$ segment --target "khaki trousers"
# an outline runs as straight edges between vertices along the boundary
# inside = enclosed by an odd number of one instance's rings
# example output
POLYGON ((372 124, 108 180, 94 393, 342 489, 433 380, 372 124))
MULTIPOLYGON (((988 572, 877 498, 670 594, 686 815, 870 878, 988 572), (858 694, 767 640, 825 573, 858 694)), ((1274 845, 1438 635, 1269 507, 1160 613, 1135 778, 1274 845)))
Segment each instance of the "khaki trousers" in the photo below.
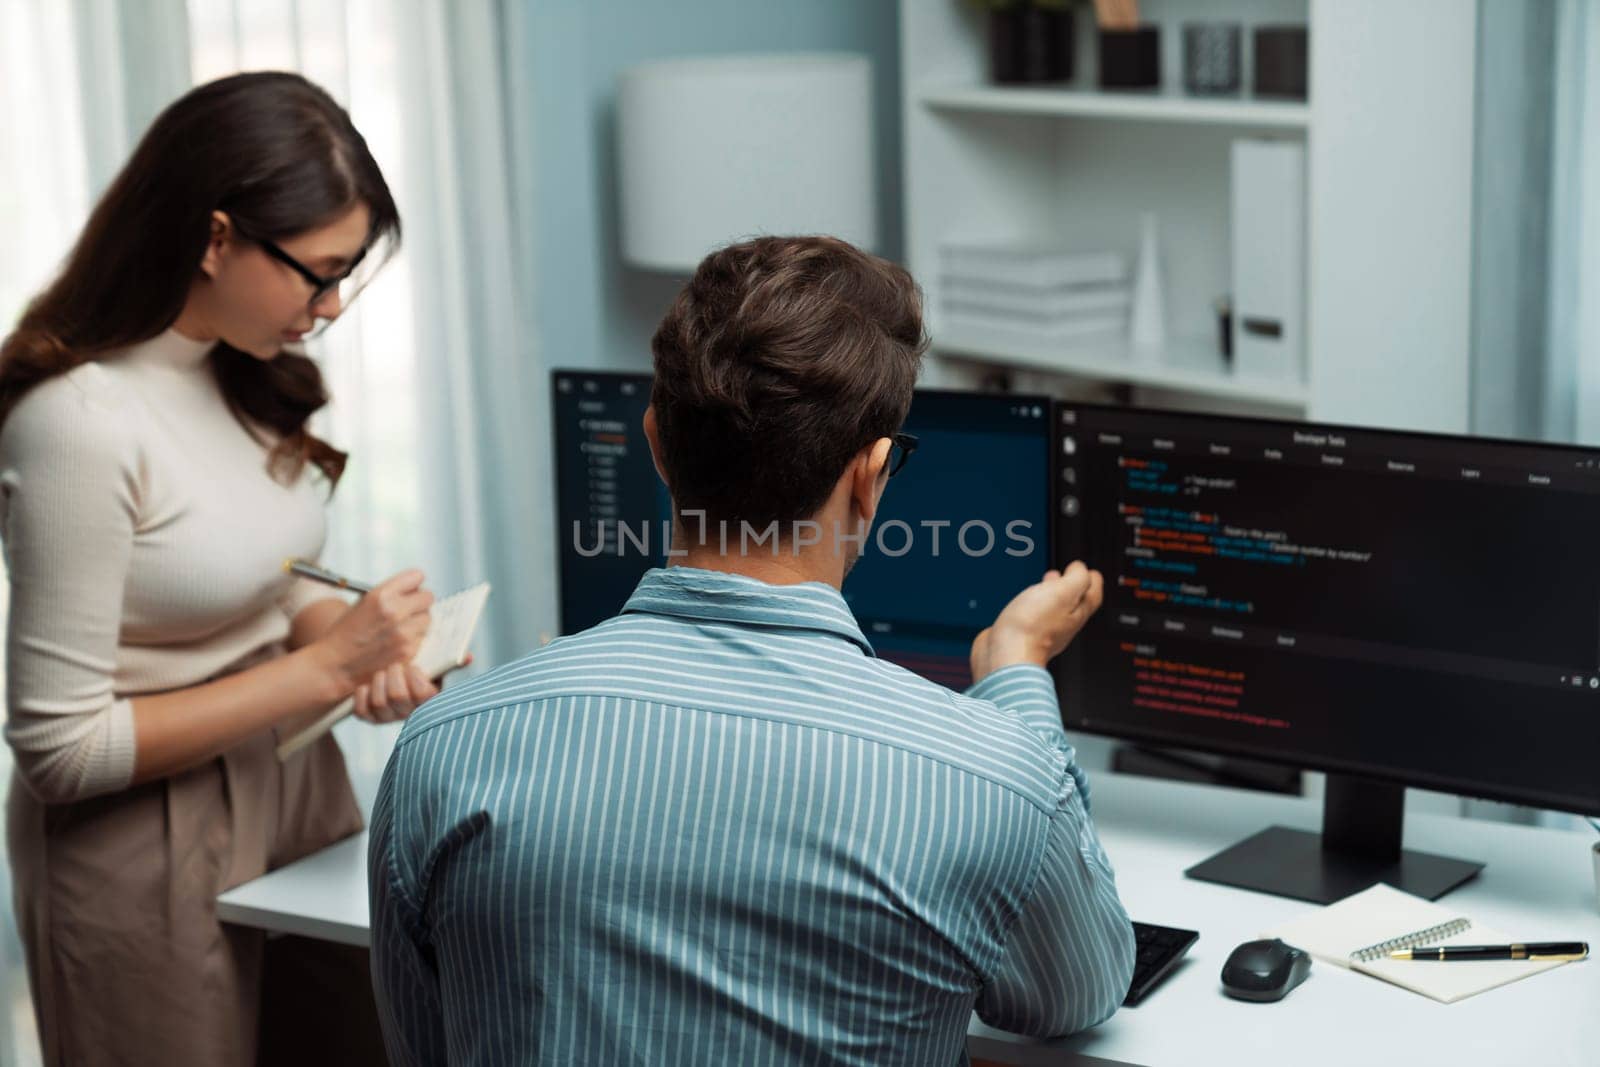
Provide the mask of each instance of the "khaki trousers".
POLYGON ((281 764, 270 731, 197 768, 171 778, 71 804, 43 805, 14 777, 6 818, 18 929, 24 945, 46 1067, 164 1067, 257 1064, 266 939, 261 931, 218 923, 215 901, 217 894, 361 830, 363 826, 338 745, 330 735, 281 764))

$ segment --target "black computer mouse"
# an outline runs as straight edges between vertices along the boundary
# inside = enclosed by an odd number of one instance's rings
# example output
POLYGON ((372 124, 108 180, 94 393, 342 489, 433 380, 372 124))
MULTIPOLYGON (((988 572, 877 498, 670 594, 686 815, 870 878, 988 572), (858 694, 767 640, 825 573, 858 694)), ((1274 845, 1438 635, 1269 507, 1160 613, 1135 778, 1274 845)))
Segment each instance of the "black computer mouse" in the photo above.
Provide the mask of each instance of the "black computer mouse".
POLYGON ((1236 998, 1260 1002, 1278 1001, 1304 981, 1310 972, 1311 960, 1309 953, 1276 939, 1247 942, 1236 947, 1229 956, 1221 971, 1221 979, 1225 993, 1236 998))

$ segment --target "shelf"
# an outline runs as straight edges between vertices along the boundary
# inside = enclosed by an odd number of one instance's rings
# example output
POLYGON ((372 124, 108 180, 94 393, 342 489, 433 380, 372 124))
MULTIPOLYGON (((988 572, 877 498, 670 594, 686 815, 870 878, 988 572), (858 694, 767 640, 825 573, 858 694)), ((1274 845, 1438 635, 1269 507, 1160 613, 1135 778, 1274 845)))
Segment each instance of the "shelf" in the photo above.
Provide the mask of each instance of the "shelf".
POLYGON ((1177 340, 1158 352, 1137 355, 1124 337, 1065 343, 1059 348, 986 337, 963 331, 944 331, 933 334, 932 351, 975 361, 1145 387, 1152 387, 1300 409, 1307 407, 1310 392, 1301 381, 1254 379, 1237 377, 1209 341, 1177 340))
POLYGON ((1077 117, 1194 124, 1212 124, 1306 130, 1310 127, 1310 107, 1307 103, 1263 101, 1244 98, 1189 97, 1170 92, 1150 91, 1109 92, 1077 89, 951 86, 923 89, 917 96, 923 106, 936 110, 1017 115, 1077 117))

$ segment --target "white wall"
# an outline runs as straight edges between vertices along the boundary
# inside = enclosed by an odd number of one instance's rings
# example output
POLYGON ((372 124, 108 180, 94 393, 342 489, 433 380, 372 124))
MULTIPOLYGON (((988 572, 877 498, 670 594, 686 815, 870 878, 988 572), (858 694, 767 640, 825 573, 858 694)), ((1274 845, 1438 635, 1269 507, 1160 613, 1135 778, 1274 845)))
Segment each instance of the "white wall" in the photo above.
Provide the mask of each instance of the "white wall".
POLYGON ((648 370, 650 335, 684 279, 626 268, 620 260, 614 138, 615 81, 621 71, 642 60, 676 56, 778 51, 850 51, 868 54, 873 60, 878 146, 879 218, 884 254, 898 259, 901 249, 898 8, 894 0, 676 0, 666 3, 631 0, 565 0, 532 5, 526 28, 534 107, 535 226, 537 247, 539 349, 547 366, 648 370))

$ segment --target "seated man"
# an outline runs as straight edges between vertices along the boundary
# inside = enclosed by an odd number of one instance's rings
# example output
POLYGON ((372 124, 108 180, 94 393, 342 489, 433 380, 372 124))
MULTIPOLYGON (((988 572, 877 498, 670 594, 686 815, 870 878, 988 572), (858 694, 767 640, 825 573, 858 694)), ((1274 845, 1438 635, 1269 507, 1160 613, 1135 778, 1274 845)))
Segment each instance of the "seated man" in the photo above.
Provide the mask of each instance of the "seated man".
POLYGON ((761 238, 710 254, 677 299, 653 339, 655 380, 644 429, 675 508, 673 565, 646 573, 620 615, 443 694, 410 718, 389 763, 371 824, 372 961, 378 1001, 394 1064, 949 1064, 962 1062, 970 1012, 1013 1032, 1059 1036, 1101 1022, 1119 1006, 1132 975, 1133 939, 1045 669, 1101 603, 1101 577, 1077 563, 1020 592, 973 644, 973 688, 959 695, 876 658, 839 593, 885 491, 925 345, 917 288, 905 270, 830 238, 761 238))

